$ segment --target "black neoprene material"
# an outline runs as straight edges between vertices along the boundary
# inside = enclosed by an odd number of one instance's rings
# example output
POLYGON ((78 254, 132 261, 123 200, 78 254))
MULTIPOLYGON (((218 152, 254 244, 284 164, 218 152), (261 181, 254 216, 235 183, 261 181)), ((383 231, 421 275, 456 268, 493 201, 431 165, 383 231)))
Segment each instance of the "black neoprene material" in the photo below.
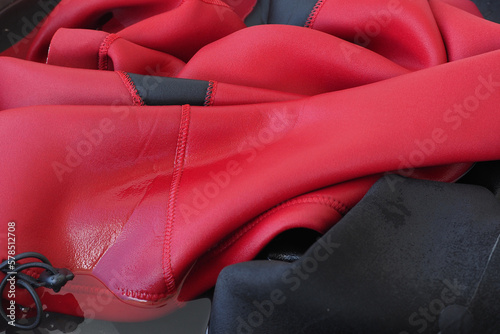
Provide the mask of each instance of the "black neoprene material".
POLYGON ((476 5, 485 19, 495 22, 500 23, 500 2, 498 1, 484 0, 472 0, 476 5))
POLYGON ((293 262, 299 259, 315 241, 321 237, 321 234, 315 231, 308 229, 298 228, 285 231, 274 238, 255 258, 256 259, 278 260, 288 262, 293 262))
POLYGON ((206 81, 154 76, 148 76, 131 73, 127 73, 130 77, 137 89, 138 93, 146 105, 180 105, 187 104, 199 106, 203 106, 207 95, 207 90, 210 82, 206 81))
POLYGON ((317 1, 318 0, 258 0, 252 12, 246 17, 245 22, 246 26, 251 26, 265 24, 283 24, 299 26, 304 26, 317 1))
POLYGON ((391 176, 380 179, 359 203, 338 223, 311 247, 300 260, 293 263, 274 261, 253 261, 229 266, 221 272, 216 285, 209 332, 213 334, 236 333, 393 333, 399 334, 420 333, 463 334, 497 333, 500 326, 500 257, 498 244, 500 232, 500 204, 489 191, 479 186, 422 181, 391 176))
POLYGON ((496 197, 500 202, 500 161, 489 161, 487 162, 480 162, 476 163, 472 169, 463 177, 457 182, 461 183, 481 185, 491 191, 496 197))
POLYGON ((36 26, 40 22, 49 14, 60 1, 61 0, 0 0, 0 52, 5 50, 16 44, 33 31, 36 26))

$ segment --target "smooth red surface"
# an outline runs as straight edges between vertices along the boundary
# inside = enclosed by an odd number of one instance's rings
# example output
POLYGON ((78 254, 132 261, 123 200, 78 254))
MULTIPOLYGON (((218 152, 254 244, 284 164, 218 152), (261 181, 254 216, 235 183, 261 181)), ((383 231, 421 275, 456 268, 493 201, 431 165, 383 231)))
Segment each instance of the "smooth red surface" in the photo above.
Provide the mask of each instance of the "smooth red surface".
POLYGON ((68 105, 87 104, 110 105, 132 105, 132 98, 119 75, 115 72, 98 72, 86 70, 47 65, 21 60, 14 58, 0 57, 0 72, 4 74, 0 81, 0 110, 35 105, 68 105))
POLYGON ((271 89, 300 94, 313 95, 352 87, 378 81, 407 73, 408 70, 377 54, 336 37, 317 31, 294 26, 278 25, 263 25, 252 27, 236 32, 205 47, 192 57, 178 76, 184 78, 198 78, 204 80, 217 80, 228 83, 271 89))
POLYGON ((54 65, 77 68, 123 71, 146 75, 154 75, 175 77, 185 64, 184 62, 172 56, 155 50, 148 49, 128 41, 114 34, 110 34, 100 31, 95 31, 84 29, 59 29, 52 39, 46 63, 54 65), (69 49, 67 45, 73 45, 69 49))
POLYGON ((84 2, 63 0, 32 40, 29 60, 0 57, 0 190, 0 254, 5 257, 6 223, 16 221, 17 252, 36 251, 45 255, 58 267, 66 267, 76 272, 79 280, 68 284, 61 294, 42 297, 49 310, 87 316, 94 310, 95 316, 116 320, 147 319, 178 306, 177 301, 193 298, 213 285, 220 269, 229 264, 252 259, 274 236, 290 228, 304 227, 323 232, 336 223, 363 195, 382 174, 398 170, 401 175, 451 182, 455 180, 476 161, 500 159, 500 50, 496 40, 498 25, 481 19, 468 1, 324 1, 307 28, 279 25, 244 27, 243 18, 255 2, 239 1, 234 11, 222 2, 194 0, 179 1, 95 0, 84 2), (124 72, 213 81, 208 107, 182 106, 145 106, 124 72), (388 19, 363 47, 350 43, 378 16, 388 19), (88 307, 87 297, 101 293, 112 297, 106 307, 88 307), (110 11, 114 17, 99 27, 98 20, 110 11), (159 307, 155 312, 137 311, 137 306, 159 307))

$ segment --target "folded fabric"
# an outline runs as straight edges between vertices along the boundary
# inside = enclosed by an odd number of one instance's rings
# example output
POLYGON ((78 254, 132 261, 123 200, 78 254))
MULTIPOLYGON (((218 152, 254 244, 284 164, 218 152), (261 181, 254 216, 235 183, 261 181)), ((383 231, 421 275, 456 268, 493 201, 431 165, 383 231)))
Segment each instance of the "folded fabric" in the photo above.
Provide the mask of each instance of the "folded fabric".
POLYGON ((489 161, 487 162, 479 162, 466 174, 458 182, 462 183, 471 184, 475 184, 483 186, 489 190, 500 200, 500 161, 489 161))
POLYGON ((393 188, 388 176, 378 181, 358 204, 320 239, 297 262, 289 263, 277 261, 254 261, 232 265, 223 269, 216 283, 209 333, 397 333, 401 334, 418 333, 464 334, 496 333, 500 327, 500 283, 496 277, 500 267, 500 205, 488 190, 478 186, 443 183, 401 178, 393 188))
MULTIPOLYGON (((190 299, 212 285, 219 270, 227 264, 250 259, 274 236, 288 228, 305 227, 324 232, 360 198, 372 181, 368 178, 319 190, 328 186, 387 171, 413 167, 404 163, 421 156, 418 167, 442 165, 459 162, 499 159, 498 107, 500 96, 492 93, 466 121, 455 115, 460 124, 443 121, 443 110, 477 90, 486 95, 491 71, 498 67, 498 51, 363 87, 292 102, 231 107, 212 107, 208 113, 205 107, 77 107, 53 106, 12 109, 0 113, 0 141, 6 164, 2 165, 0 186, 10 191, 0 194, 1 220, 18 222, 18 251, 36 251, 45 255, 57 266, 71 269, 76 275, 74 284, 68 284, 66 291, 78 286, 78 279, 91 273, 121 298, 163 302, 183 287, 181 298, 190 299), (280 219, 281 208, 294 211, 294 219, 280 219), (325 205, 330 213, 319 217, 315 207, 325 205), (432 84, 452 88, 444 97, 432 84), (401 114, 409 105, 419 106, 419 112, 401 114), (477 76, 478 81, 462 79, 477 76), (193 274, 182 284, 190 270, 193 274), (39 235, 51 236, 43 241, 39 235)), ((110 306, 100 316, 124 316, 110 306)), ((84 296, 92 284, 87 282, 78 288, 84 296)), ((68 309, 56 302, 62 312, 68 309)))
MULTIPOLYGON (((40 288, 45 310, 115 320, 140 320, 157 316, 212 288, 222 267, 254 258, 276 235, 293 228, 308 228, 323 234, 347 213, 382 174, 396 172, 406 176, 454 182, 477 161, 500 159, 500 101, 499 26, 481 19, 468 1, 356 1, 346 4, 321 0, 309 9, 304 5, 290 23, 296 24, 308 14, 302 27, 274 24, 245 27, 254 1, 225 2, 208 0, 164 1, 155 0, 61 1, 32 32, 2 53, 0 61, 0 150, 2 157, 0 172, 0 221, 3 227, 12 222, 16 225, 16 252, 41 252, 57 268, 68 268, 76 275, 58 295, 40 288), (464 21, 470 34, 481 31, 480 38, 462 38, 464 21)), ((6 228, 0 230, 1 259, 6 259, 6 228)), ((28 307, 32 300, 20 292, 16 301, 28 307)), ((264 23, 287 23, 279 15, 264 23)))

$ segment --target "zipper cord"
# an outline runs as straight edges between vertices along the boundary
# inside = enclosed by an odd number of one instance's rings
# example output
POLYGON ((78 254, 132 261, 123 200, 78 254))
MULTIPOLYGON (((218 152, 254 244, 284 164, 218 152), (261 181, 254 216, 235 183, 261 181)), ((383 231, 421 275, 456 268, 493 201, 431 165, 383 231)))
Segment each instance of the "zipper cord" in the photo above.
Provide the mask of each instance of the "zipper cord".
MULTIPOLYGON (((43 307, 40 297, 36 293, 35 289, 42 287, 51 289, 57 293, 70 280, 74 279, 74 274, 67 269, 53 267, 49 260, 41 254, 33 252, 26 252, 9 258, 0 264, 0 271, 6 275, 0 283, 0 297, 4 295, 4 291, 8 283, 11 287, 14 285, 19 286, 27 290, 35 302, 37 312, 35 319, 32 323, 26 325, 17 323, 15 317, 15 310, 8 316, 3 307, 0 307, 0 316, 10 324, 20 329, 27 330, 34 329, 40 325, 42 319, 43 307), (30 268, 40 268, 45 269, 40 275, 38 279, 21 272, 30 268), (18 261, 24 259, 36 259, 41 262, 33 262, 18 264, 18 261)), ((15 304, 11 298, 9 307, 15 304)), ((6 296, 10 295, 11 289, 10 287, 6 296)))

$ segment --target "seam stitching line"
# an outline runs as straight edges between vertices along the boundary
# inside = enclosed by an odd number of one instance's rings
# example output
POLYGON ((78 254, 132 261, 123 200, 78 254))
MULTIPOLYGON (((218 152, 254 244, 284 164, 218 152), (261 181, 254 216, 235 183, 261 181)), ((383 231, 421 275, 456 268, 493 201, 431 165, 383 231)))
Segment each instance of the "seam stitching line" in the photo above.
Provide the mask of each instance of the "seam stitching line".
POLYGON ((209 83, 205 97, 204 104, 204 106, 212 106, 214 102, 214 97, 216 89, 217 83, 217 82, 210 80, 209 83))
POLYGON ((109 57, 108 54, 111 44, 119 38, 120 38, 118 35, 114 34, 110 34, 105 37, 99 48, 98 59, 98 69, 101 70, 108 70, 109 57))
POLYGON ((309 28, 313 28, 313 26, 318 15, 326 0, 318 0, 306 21, 305 26, 305 27, 309 28))
POLYGON ((173 231, 176 215, 175 216, 178 195, 185 161, 187 143, 190 121, 190 105, 183 105, 180 126, 173 171, 172 182, 170 188, 167 215, 167 220, 164 243, 164 253, 163 268, 164 278, 167 289, 167 294, 172 294, 175 292, 176 284, 172 266, 171 251, 171 247, 173 231))
POLYGON ((133 104, 135 106, 144 106, 145 104, 143 100, 139 94, 137 89, 133 81, 127 73, 123 71, 117 71, 118 75, 119 75, 130 94, 132 98, 133 104))
POLYGON ((349 211, 349 207, 347 205, 336 199, 328 196, 312 196, 300 199, 293 199, 287 202, 278 205, 264 213, 255 220, 247 224, 234 233, 232 237, 223 242, 209 253, 209 257, 215 256, 223 252, 230 247, 245 234, 252 229, 269 216, 280 210, 294 205, 311 203, 314 204, 320 204, 325 205, 333 209, 343 216, 349 211))

